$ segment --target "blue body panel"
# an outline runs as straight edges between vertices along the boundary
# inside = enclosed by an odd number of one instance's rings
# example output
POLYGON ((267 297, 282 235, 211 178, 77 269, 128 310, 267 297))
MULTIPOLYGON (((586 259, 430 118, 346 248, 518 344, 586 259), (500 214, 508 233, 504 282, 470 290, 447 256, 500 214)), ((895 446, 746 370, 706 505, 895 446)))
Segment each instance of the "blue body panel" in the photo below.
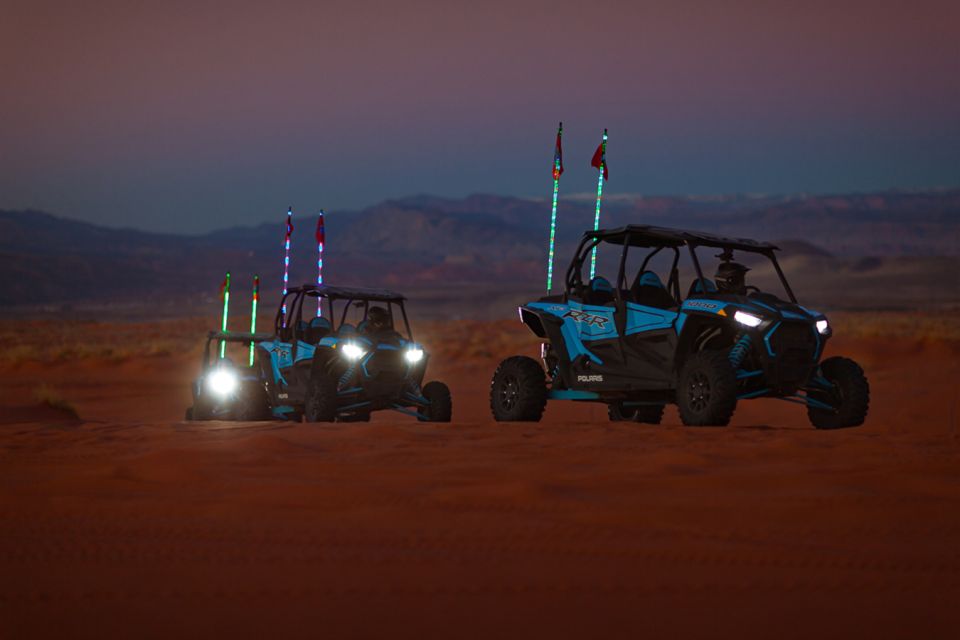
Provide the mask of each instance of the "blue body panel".
MULTIPOLYGON (((771 339, 785 322, 807 324, 814 336, 813 361, 818 363, 826 336, 821 336, 815 326, 817 321, 824 318, 823 314, 786 302, 711 294, 689 297, 678 308, 666 309, 625 302, 626 318, 619 318, 613 305, 590 305, 575 301, 542 301, 527 303, 523 308, 559 319, 559 331, 564 345, 554 344, 554 348, 564 348, 571 363, 584 356, 594 365, 604 365, 597 353, 609 353, 606 342, 619 339, 618 322, 622 322, 623 337, 671 330, 679 339, 690 317, 715 318, 716 322, 732 325, 741 342, 746 338, 744 349, 759 349, 765 358, 777 358, 771 339), (762 320, 756 327, 738 323, 735 317, 738 310, 757 316, 762 320)), ((761 368, 753 367, 749 371, 739 366, 744 353, 738 353, 739 358, 735 364, 737 378, 749 388, 739 396, 744 399, 769 395, 772 391, 765 386, 764 374, 768 371, 766 362, 761 368)), ((551 389, 548 399, 585 400, 602 399, 600 393, 608 393, 613 389, 601 379, 578 382, 598 382, 602 384, 596 392, 589 386, 585 389, 551 389)), ((593 369, 597 374, 608 375, 610 370, 593 369)), ((625 384, 627 392, 638 388, 625 384)), ((673 366, 666 359, 663 367, 673 366)), ((633 349, 639 343, 631 343, 633 349)))
MULTIPOLYGON (((608 306, 588 305, 573 301, 566 304, 537 302, 525 305, 529 308, 545 312, 562 320, 561 332, 571 361, 583 354, 596 364, 602 364, 602 360, 590 351, 587 345, 593 341, 616 339, 618 335, 615 319, 615 308, 608 306)), ((626 304, 627 314, 625 328, 625 336, 652 331, 670 329, 677 321, 679 314, 675 311, 661 309, 637 304, 631 302, 626 304)))
POLYGON ((316 346, 302 341, 298 341, 296 357, 294 361, 292 344, 275 340, 261 342, 257 345, 269 352, 272 373, 275 383, 285 386, 289 384, 282 373, 296 364, 312 361, 316 352, 317 348, 335 349, 340 342, 346 341, 362 345, 369 352, 360 362, 362 371, 367 375, 365 364, 377 350, 399 350, 411 347, 421 348, 418 344, 400 338, 400 346, 382 343, 374 345, 370 339, 364 336, 352 335, 345 338, 340 338, 336 336, 328 336, 321 339, 316 346))

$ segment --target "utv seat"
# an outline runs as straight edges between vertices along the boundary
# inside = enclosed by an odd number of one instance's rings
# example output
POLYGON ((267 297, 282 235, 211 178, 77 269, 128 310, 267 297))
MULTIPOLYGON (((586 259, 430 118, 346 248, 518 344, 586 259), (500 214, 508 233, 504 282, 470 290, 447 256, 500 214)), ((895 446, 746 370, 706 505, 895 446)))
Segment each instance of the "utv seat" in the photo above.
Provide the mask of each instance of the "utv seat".
MULTIPOLYGON (((687 297, 704 293, 703 288, 699 279, 695 279, 692 283, 687 297)), ((704 281, 706 284, 706 293, 717 293, 718 290, 714 282, 704 277, 704 281)))
POLYGON ((355 336, 357 332, 356 328, 352 325, 348 323, 342 323, 338 330, 336 334, 340 337, 355 336))
POLYGON ((316 317, 311 319, 304 333, 304 341, 310 344, 318 344, 320 340, 330 334, 332 327, 330 322, 327 318, 321 317, 316 317))
POLYGON ((613 287, 607 279, 601 276, 596 276, 590 281, 585 303, 587 304, 601 306, 613 302, 615 295, 613 287))
POLYGON ((676 307, 677 303, 667 290, 657 274, 652 271, 644 271, 637 276, 631 288, 631 299, 637 304, 663 309, 676 307))

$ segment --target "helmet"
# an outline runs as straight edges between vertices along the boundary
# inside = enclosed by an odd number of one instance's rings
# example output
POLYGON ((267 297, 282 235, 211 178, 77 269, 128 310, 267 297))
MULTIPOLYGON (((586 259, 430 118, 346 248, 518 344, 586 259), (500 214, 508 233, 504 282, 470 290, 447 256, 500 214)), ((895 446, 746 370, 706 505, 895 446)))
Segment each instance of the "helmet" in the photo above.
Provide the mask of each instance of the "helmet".
POLYGON ((391 321, 390 314, 382 307, 374 306, 369 309, 367 318, 370 330, 376 331, 389 328, 391 325, 391 321))
POLYGON ((743 291, 745 287, 745 278, 746 274, 750 269, 744 265, 734 262, 722 262, 718 267, 715 277, 716 284, 720 292, 735 293, 743 291))

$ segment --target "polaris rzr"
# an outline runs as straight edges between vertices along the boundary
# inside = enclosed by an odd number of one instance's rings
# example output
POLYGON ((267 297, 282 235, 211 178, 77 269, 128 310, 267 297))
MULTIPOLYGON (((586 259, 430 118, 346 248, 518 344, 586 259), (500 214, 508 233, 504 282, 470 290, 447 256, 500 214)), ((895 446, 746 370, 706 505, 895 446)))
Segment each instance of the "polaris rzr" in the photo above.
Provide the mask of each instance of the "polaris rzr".
POLYGON ((236 345, 230 350, 235 354, 245 351, 251 343, 268 340, 272 337, 270 333, 242 333, 211 331, 207 336, 201 366, 201 374, 192 384, 193 405, 187 409, 185 417, 187 421, 222 420, 254 421, 271 419, 264 383, 259 369, 236 366, 226 354, 227 345, 236 345))
POLYGON ((644 225, 630 225, 621 228, 586 232, 566 273, 564 294, 543 297, 519 307, 521 321, 543 340, 540 362, 521 355, 502 361, 493 377, 489 403, 497 421, 538 421, 548 400, 563 399, 606 403, 610 419, 659 424, 666 404, 676 403, 684 425, 727 425, 739 401, 767 396, 806 405, 810 423, 824 430, 862 425, 869 405, 869 386, 861 366, 844 357, 821 358, 832 329, 825 315, 799 305, 777 260, 774 244, 644 225), (735 252, 744 256, 744 262, 768 262, 787 299, 745 283, 748 267, 735 261, 735 252), (584 281, 583 266, 599 247, 618 262, 615 284, 600 275, 584 281), (705 276, 697 250, 719 250, 715 281, 705 276), (686 297, 681 297, 680 253, 688 253, 693 268, 686 297), (650 265, 659 263, 667 284, 650 265), (641 262, 635 271, 626 266, 641 262))
POLYGON ((429 356, 413 339, 401 294, 383 290, 307 285, 291 289, 281 300, 273 334, 242 334, 213 332, 209 334, 202 374, 194 385, 194 405, 188 412, 188 419, 258 419, 262 416, 308 422, 368 421, 373 410, 393 409, 425 421, 450 422, 453 405, 448 387, 439 381, 422 384, 429 356), (210 359, 210 345, 221 340, 256 344, 254 368, 237 367, 227 358, 210 359), (402 334, 396 330, 402 320, 402 334))

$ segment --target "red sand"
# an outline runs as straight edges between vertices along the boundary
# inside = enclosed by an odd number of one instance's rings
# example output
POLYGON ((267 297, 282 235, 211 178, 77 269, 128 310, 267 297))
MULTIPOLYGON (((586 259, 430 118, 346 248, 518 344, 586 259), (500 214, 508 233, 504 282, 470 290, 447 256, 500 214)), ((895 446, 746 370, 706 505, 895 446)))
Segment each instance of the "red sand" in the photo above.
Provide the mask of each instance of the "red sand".
POLYGON ((833 347, 862 361, 872 381, 874 402, 866 427, 838 432, 817 432, 808 425, 802 407, 771 401, 743 402, 731 428, 694 430, 680 426, 672 409, 661 427, 608 423, 601 407, 555 402, 541 424, 495 424, 490 419, 485 400, 494 357, 435 371, 450 382, 455 394, 455 423, 427 426, 393 414, 379 414, 372 424, 182 423, 194 360, 157 357, 108 366, 95 364, 23 365, 0 376, 0 578, 0 637, 557 637, 827 637, 960 638, 960 437, 957 424, 958 349, 937 343, 896 347, 879 341, 838 342, 833 347), (31 419, 21 410, 40 380, 61 390, 84 418, 82 425, 46 412, 31 419))

